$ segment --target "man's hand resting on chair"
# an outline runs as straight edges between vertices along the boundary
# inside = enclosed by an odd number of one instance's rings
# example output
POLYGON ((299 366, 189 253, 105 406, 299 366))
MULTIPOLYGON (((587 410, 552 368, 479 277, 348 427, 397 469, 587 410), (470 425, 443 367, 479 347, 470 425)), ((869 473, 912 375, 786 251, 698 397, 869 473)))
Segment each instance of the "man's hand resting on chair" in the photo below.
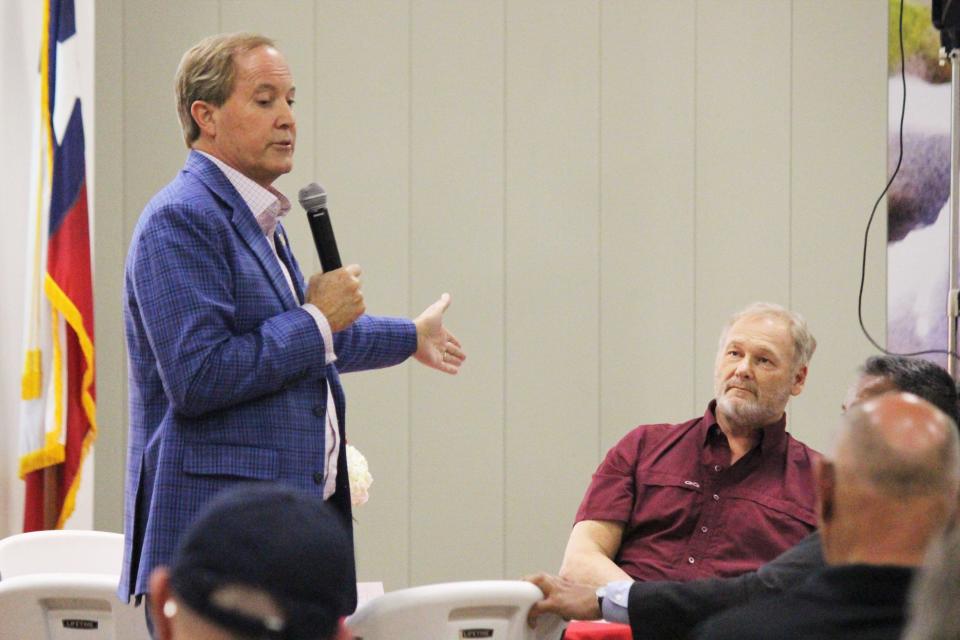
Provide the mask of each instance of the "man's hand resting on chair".
POLYGON ((544 599, 533 604, 528 615, 528 625, 535 629, 537 618, 541 615, 547 613, 553 613, 567 620, 593 620, 602 617, 594 587, 578 584, 564 578, 543 573, 539 573, 523 578, 538 587, 544 594, 544 599))

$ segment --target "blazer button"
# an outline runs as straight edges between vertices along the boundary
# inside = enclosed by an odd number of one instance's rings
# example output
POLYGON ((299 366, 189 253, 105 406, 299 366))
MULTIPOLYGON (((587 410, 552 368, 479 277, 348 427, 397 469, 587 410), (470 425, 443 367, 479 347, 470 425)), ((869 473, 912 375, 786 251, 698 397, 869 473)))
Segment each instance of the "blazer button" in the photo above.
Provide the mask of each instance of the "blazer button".
POLYGON ((315 472, 313 475, 313 479, 314 483, 318 485, 322 485, 324 482, 324 477, 322 472, 315 472))
POLYGON ((323 417, 324 413, 324 407, 321 405, 317 405, 313 407, 313 414, 317 417, 323 417))

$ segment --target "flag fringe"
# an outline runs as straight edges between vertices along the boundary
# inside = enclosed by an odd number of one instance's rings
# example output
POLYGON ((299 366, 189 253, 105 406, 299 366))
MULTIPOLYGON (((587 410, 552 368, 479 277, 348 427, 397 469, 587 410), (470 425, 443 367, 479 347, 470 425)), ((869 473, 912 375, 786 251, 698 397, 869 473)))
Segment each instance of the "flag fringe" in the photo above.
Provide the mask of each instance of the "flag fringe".
POLYGON ((86 365, 81 383, 81 401, 89 426, 82 443, 77 470, 72 482, 66 493, 56 527, 62 528, 75 509, 76 495, 79 489, 83 466, 98 432, 96 418, 96 405, 92 390, 94 378, 94 366, 95 356, 93 342, 83 323, 83 317, 74 303, 52 278, 48 274, 45 280, 45 292, 55 310, 61 314, 67 323, 76 332, 86 365))
POLYGON ((60 341, 60 329, 59 315, 55 307, 51 307, 52 361, 52 373, 54 385, 54 428, 45 431, 43 448, 22 454, 20 460, 20 477, 24 478, 27 473, 62 463, 65 459, 65 448, 62 438, 64 431, 63 388, 63 356, 60 341))
POLYGON ((90 432, 96 435, 97 431, 95 409, 95 400, 92 393, 92 389, 95 372, 95 357, 93 341, 83 322, 83 317, 73 302, 48 273, 45 282, 45 291, 54 309, 62 315, 67 323, 76 333, 84 358, 86 367, 81 383, 81 401, 90 426, 90 432))
POLYGON ((64 445, 56 440, 57 434, 51 432, 46 434, 45 443, 43 448, 33 451, 20 457, 19 472, 20 479, 25 479, 26 475, 30 473, 44 468, 61 464, 65 459, 65 449, 64 445))
POLYGON ((42 369, 40 349, 33 349, 26 352, 22 378, 21 379, 21 399, 26 401, 41 398, 42 369))

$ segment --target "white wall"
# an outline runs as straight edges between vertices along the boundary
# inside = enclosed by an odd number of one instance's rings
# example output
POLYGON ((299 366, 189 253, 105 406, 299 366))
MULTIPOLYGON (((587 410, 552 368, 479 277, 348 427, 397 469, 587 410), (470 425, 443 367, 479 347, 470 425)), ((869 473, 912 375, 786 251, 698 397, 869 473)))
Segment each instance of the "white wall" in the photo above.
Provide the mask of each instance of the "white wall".
MULTIPOLYGON (((375 479, 370 503, 356 512, 360 578, 384 580, 388 588, 446 580, 518 576, 536 569, 556 570, 569 526, 590 474, 607 448, 636 423, 687 418, 700 413, 711 394, 711 371, 717 332, 728 313, 757 298, 778 301, 806 314, 820 342, 806 391, 789 409, 792 432, 817 447, 825 445, 852 370, 870 352, 855 319, 861 235, 869 207, 884 184, 886 127, 886 4, 864 0, 816 3, 786 0, 476 0, 340 1, 170 0, 164 3, 97 1, 97 304, 100 416, 96 524, 115 529, 121 521, 126 391, 119 285, 126 242, 144 203, 179 169, 185 155, 172 106, 172 76, 182 51, 207 33, 251 28, 278 38, 298 81, 299 144, 296 169, 277 183, 288 194, 314 178, 326 186, 343 256, 365 267, 364 290, 370 310, 388 314, 415 314, 444 289, 454 294, 448 320, 471 356, 460 377, 451 380, 411 365, 347 377, 349 439, 367 454, 375 479)), ((867 322, 876 335, 884 331, 883 227, 868 255, 867 322)), ((288 225, 300 262, 317 269, 305 219, 295 214, 288 225)))
MULTIPOLYGON (((0 82, 6 98, 0 102, 0 150, 0 189, 4 205, 0 210, 0 224, 4 230, 0 237, 0 309, 0 361, 6 364, 0 368, 0 422, 3 426, 0 444, 0 536, 22 531, 24 485, 17 475, 18 427, 18 405, 23 358, 22 341, 27 228, 23 225, 31 211, 31 199, 29 194, 32 120, 36 106, 33 97, 38 81, 37 70, 42 22, 42 4, 33 0, 4 0, 0 5, 0 82)), ((95 30, 93 0, 75 0, 78 44, 83 66, 80 82, 80 94, 85 125, 88 191, 94 189, 93 47, 95 30)), ((93 456, 89 456, 82 472, 83 481, 77 496, 75 511, 66 528, 88 529, 93 527, 93 456)), ((91 221, 95 214, 91 205, 91 221)))

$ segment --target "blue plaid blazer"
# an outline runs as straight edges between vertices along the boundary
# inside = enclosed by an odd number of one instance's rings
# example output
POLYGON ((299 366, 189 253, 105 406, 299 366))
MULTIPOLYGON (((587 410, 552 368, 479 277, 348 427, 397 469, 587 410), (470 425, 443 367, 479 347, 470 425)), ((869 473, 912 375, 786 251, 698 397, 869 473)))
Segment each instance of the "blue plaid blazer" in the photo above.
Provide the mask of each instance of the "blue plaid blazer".
MULTIPOLYGON (((124 600, 147 591, 149 574, 156 566, 168 563, 180 535, 203 505, 217 492, 239 481, 279 481, 322 496, 327 385, 334 398, 341 434, 336 494, 331 499, 351 525, 348 478, 344 448, 345 400, 338 373, 390 366, 402 362, 416 350, 416 332, 411 320, 365 316, 334 336, 335 364, 325 365, 323 340, 312 315, 300 308, 252 212, 219 169, 201 154, 191 152, 181 173, 148 203, 134 231, 125 266, 124 307, 129 364, 129 435, 125 501, 125 552, 118 594, 124 600)), ((290 276, 302 292, 305 281, 294 259, 290 276)))

